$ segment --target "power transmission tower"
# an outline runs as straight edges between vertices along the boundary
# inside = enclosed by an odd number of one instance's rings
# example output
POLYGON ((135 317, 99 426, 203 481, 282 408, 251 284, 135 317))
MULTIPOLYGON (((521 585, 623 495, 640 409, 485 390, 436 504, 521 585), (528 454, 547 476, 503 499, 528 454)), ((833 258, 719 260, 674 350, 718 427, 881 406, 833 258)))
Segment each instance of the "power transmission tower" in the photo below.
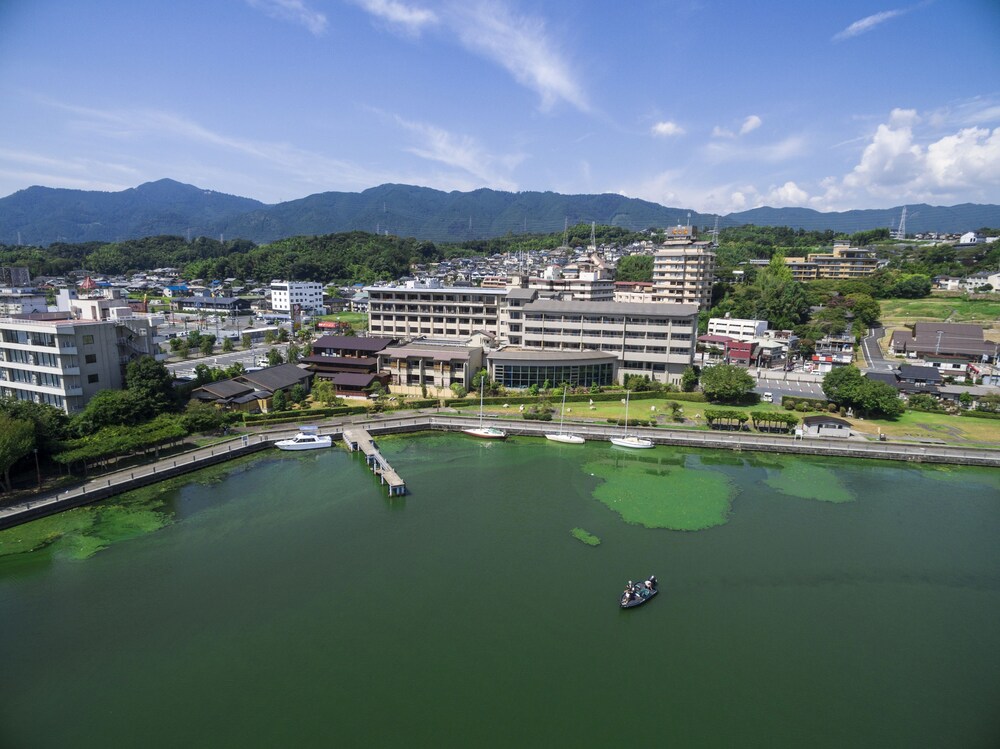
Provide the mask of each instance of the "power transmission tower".
POLYGON ((903 206, 899 226, 897 230, 891 233, 891 238, 898 240, 905 240, 906 236, 906 225, 907 207, 903 206))

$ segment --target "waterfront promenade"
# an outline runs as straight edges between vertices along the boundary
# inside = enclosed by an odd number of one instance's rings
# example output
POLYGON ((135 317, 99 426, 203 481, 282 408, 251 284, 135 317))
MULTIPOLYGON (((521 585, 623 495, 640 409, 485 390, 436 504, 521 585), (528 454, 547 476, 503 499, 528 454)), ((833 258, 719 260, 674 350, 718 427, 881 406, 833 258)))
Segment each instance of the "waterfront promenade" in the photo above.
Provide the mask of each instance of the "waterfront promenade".
MULTIPOLYGON (((1000 467, 1000 450, 935 444, 921 445, 889 441, 879 442, 837 439, 799 438, 782 435, 657 427, 653 428, 632 428, 629 432, 653 440, 656 444, 729 450, 786 453, 992 467, 1000 467)), ((106 473, 88 480, 75 487, 35 497, 0 507, 0 530, 70 508, 91 503, 134 489, 270 448, 274 441, 294 435, 299 428, 282 426, 265 432, 240 435, 208 447, 195 449, 144 465, 106 473)), ((454 415, 436 412, 384 415, 373 418, 318 423, 320 433, 341 440, 345 429, 359 428, 373 435, 425 431, 457 431, 479 425, 478 417, 454 415)), ((489 422, 501 426, 512 436, 541 436, 554 430, 551 422, 496 419, 489 422)), ((621 433, 621 426, 581 421, 566 423, 566 428, 590 440, 603 441, 621 433)))

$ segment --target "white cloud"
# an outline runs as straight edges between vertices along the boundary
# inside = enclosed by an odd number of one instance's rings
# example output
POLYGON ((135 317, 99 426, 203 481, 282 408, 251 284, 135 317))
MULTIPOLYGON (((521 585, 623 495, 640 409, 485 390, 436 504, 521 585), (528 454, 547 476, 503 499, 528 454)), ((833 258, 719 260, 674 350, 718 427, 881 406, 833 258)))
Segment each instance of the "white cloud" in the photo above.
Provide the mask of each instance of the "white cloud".
POLYGON ((564 56, 547 31, 543 18, 517 13, 501 0, 475 0, 446 2, 434 11, 394 0, 351 0, 371 14, 415 34, 432 25, 455 36, 465 49, 502 67, 521 85, 534 91, 541 97, 541 108, 546 111, 562 100, 585 113, 590 108, 583 88, 564 56))
POLYGON ((852 23, 848 27, 834 35, 832 41, 842 41, 854 37, 872 30, 883 23, 908 12, 908 9, 893 9, 895 10, 884 11, 868 16, 852 23))
POLYGON ((762 121, 760 117, 756 115, 749 115, 744 121, 740 129, 739 133, 741 136, 759 128, 762 124, 762 121))
POLYGON ((807 143, 804 137, 798 135, 794 135, 774 143, 751 146, 737 140, 716 140, 705 145, 703 150, 706 160, 717 164, 726 162, 743 161, 755 161, 772 163, 785 161, 802 156, 805 152, 807 143))
POLYGON ((652 135, 660 137, 666 137, 683 135, 686 131, 675 122, 669 121, 662 121, 654 124, 651 129, 652 135))
POLYGON ((258 9, 275 19, 287 21, 301 25, 308 29, 314 35, 319 36, 325 32, 327 25, 327 20, 324 14, 308 8, 302 0, 245 0, 250 6, 258 9))
POLYGON ((1000 184, 1000 128, 968 127, 946 134, 923 135, 917 131, 918 126, 935 124, 935 118, 922 118, 913 110, 892 110, 888 122, 879 125, 861 155, 859 163, 841 180, 827 180, 821 183, 825 194, 810 199, 814 205, 827 209, 871 204, 874 197, 879 203, 899 204, 917 202, 994 202, 1000 184))
POLYGON ((468 49, 502 66, 521 84, 537 92, 541 97, 543 109, 548 109, 561 99, 582 111, 589 111, 586 96, 546 31, 544 20, 538 17, 517 14, 504 4, 493 0, 480 0, 479 2, 457 3, 450 6, 449 22, 463 45, 468 49))
POLYGON ((793 181, 789 181, 782 185, 771 188, 764 199, 767 204, 774 207, 797 206, 805 205, 809 199, 809 195, 793 181))
POLYGON ((722 127, 717 125, 713 127, 710 137, 730 139, 745 135, 759 128, 762 124, 762 119, 757 115, 749 115, 744 119, 739 128, 738 133, 731 129, 722 127))
POLYGON ((424 8, 404 4, 395 0, 354 0, 358 5, 366 11, 396 27, 402 28, 407 34, 418 35, 425 27, 437 24, 440 20, 434 11, 424 8))
POLYGON ((497 170, 511 170, 524 158, 519 155, 496 156, 488 153, 471 136, 455 134, 430 124, 408 121, 397 116, 395 121, 408 131, 418 136, 421 144, 406 149, 411 153, 427 160, 438 162, 465 172, 479 180, 477 187, 487 186, 497 189, 515 191, 518 187, 513 181, 500 174, 497 170))

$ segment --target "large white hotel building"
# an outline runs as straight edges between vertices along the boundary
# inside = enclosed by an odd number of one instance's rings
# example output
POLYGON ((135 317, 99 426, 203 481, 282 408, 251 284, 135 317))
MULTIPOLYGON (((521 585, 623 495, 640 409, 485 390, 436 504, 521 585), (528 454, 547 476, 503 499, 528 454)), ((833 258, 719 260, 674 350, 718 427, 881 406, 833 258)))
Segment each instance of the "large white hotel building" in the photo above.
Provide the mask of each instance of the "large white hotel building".
POLYGON ((441 286, 435 282, 409 282, 403 286, 369 286, 369 334, 407 340, 423 338, 462 341, 481 333, 495 342, 486 360, 492 377, 509 387, 523 387, 535 381, 568 382, 575 385, 611 384, 612 380, 621 381, 626 374, 646 375, 660 382, 678 383, 683 370, 692 363, 695 350, 698 304, 642 304, 546 299, 534 288, 493 289, 441 286))

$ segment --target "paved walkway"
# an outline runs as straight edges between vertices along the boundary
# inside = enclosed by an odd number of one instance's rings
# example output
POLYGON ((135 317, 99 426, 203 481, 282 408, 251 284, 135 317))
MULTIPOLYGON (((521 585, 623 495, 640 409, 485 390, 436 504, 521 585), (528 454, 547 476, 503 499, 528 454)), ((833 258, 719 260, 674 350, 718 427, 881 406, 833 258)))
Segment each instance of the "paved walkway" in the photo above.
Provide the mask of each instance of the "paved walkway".
MULTIPOLYGON (((949 445, 916 445, 901 443, 812 438, 800 439, 782 435, 659 427, 655 428, 632 428, 631 432, 660 444, 701 447, 720 449, 807 454, 1000 467, 1000 449, 971 448, 949 445)), ((272 427, 270 431, 237 436, 230 440, 176 455, 146 465, 115 471, 93 478, 78 486, 55 493, 45 494, 0 508, 0 530, 65 509, 86 504, 268 448, 272 442, 295 434, 299 428, 291 426, 272 427)), ((390 414, 370 419, 337 420, 317 423, 320 433, 340 439, 344 429, 356 425, 372 435, 429 430, 458 431, 479 424, 478 416, 462 416, 436 412, 390 414)), ((541 436, 555 430, 552 422, 488 419, 488 425, 499 425, 511 435, 541 436)), ((595 422, 569 421, 564 428, 592 440, 605 441, 621 432, 620 427, 595 422)))

